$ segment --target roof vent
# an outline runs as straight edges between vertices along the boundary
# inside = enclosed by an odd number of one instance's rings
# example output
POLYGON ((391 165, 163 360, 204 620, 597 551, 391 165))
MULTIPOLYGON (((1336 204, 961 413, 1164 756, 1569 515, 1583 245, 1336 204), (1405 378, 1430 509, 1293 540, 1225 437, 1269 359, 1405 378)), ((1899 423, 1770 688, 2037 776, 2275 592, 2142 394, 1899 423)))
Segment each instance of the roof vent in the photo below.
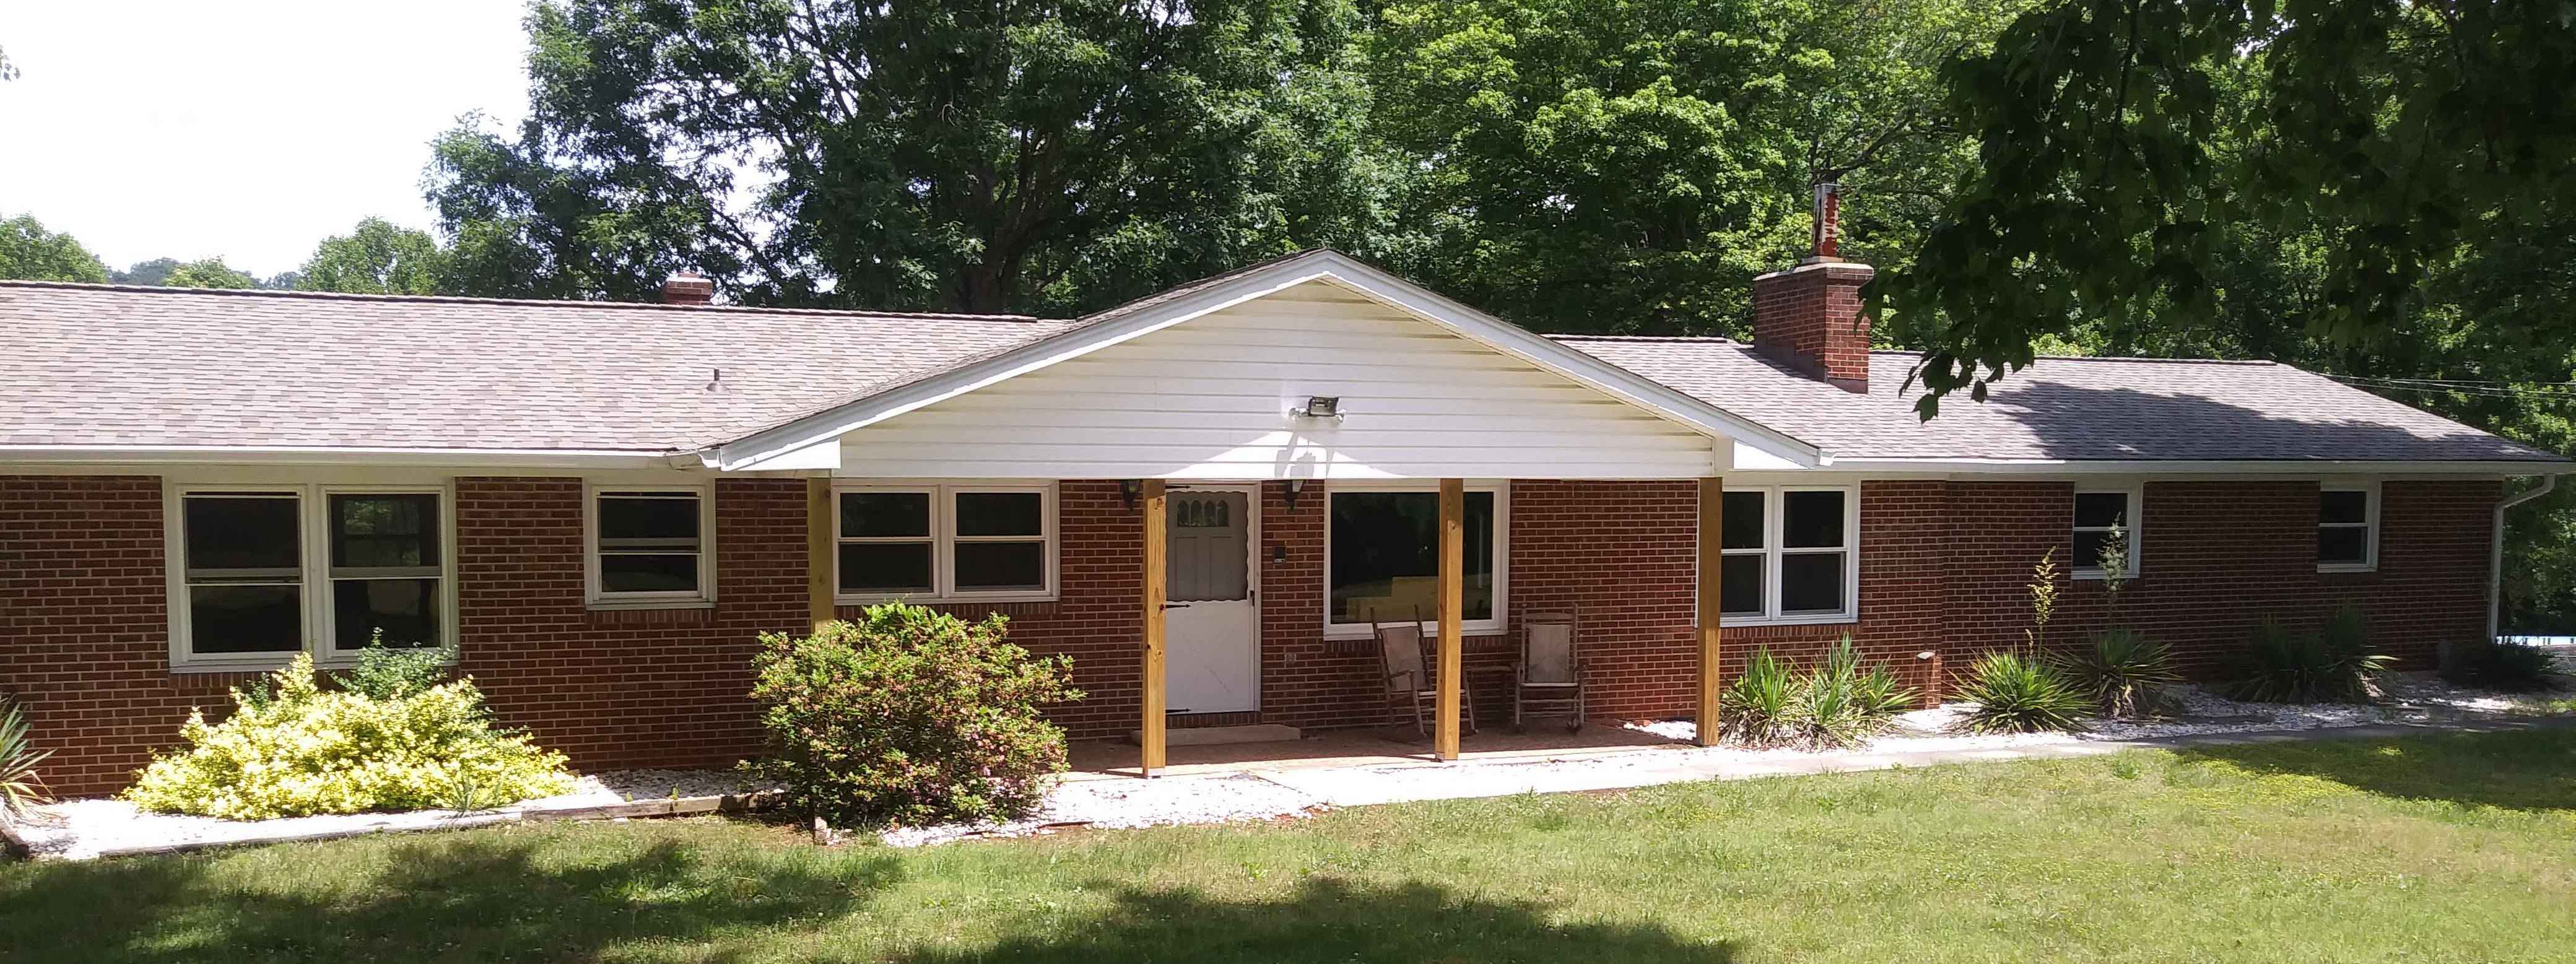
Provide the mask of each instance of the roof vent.
POLYGON ((704 306, 711 303, 714 289, 710 279, 694 273, 682 273, 669 278, 661 288, 661 302, 670 305, 704 306))

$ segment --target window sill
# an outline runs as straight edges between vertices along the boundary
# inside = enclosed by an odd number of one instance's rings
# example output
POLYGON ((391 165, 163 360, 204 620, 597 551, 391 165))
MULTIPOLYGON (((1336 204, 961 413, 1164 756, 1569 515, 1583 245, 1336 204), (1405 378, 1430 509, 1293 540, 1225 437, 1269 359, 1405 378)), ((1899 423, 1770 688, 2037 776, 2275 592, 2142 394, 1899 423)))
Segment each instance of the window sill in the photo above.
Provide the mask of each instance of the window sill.
MULTIPOLYGON (((2105 581, 2108 577, 2103 570, 2096 569, 2092 570, 2075 570, 2070 573, 2070 579, 2077 581, 2105 581)), ((2122 574, 2120 578, 2124 580, 2135 580, 2140 577, 2136 570, 2122 574)))
MULTIPOLYGON (((209 661, 199 660, 171 664, 169 671, 172 675, 259 674, 271 673, 291 665, 297 653, 285 653, 273 659, 230 661, 209 661)), ((355 669, 359 662, 355 654, 315 660, 313 665, 317 671, 345 671, 355 669)), ((453 665, 452 659, 447 665, 453 665)))
POLYGON ((677 610, 702 609, 713 609, 717 604, 711 600, 592 600, 587 603, 587 609, 594 611, 677 610))
POLYGON ((1858 615, 1854 613, 1805 616, 1787 616, 1771 618, 1736 617, 1721 617, 1720 629, 1761 627, 1853 624, 1859 621, 1858 615))
MULTIPOLYGON (((1368 625, 1328 624, 1325 628, 1322 639, 1331 640, 1366 640, 1374 638, 1374 629, 1368 625)), ((1461 636, 1489 636, 1502 635, 1507 632, 1507 626, 1499 621, 1464 622, 1461 627, 1461 636)), ((1438 624, 1426 621, 1423 625, 1423 634, 1425 639, 1436 639, 1439 635, 1438 624)))
POLYGON ((2316 571, 2321 574, 2352 574, 2373 573, 2377 571, 2375 564, 2319 564, 2316 571))
POLYGON ((1059 601, 1059 595, 1054 593, 998 593, 987 594, 939 596, 919 595, 865 595, 857 596, 843 595, 834 597, 834 605, 853 607, 893 603, 925 605, 969 605, 995 603, 1030 603, 1059 601))

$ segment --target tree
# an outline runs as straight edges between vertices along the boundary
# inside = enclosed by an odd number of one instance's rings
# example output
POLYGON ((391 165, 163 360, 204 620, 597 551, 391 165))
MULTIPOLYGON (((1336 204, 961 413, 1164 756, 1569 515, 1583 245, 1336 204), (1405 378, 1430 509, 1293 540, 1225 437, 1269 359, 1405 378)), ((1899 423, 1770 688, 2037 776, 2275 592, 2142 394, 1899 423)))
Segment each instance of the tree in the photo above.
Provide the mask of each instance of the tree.
POLYGON ((126 270, 113 272, 112 279, 117 284, 152 286, 163 285, 171 274, 183 264, 178 259, 163 257, 136 263, 126 270))
POLYGON ((1389 245, 1402 269, 1443 290, 1542 330, 1697 334, 1746 330, 1751 277, 1790 264, 1809 245, 1811 184, 1838 178, 1851 186, 1846 235, 1856 256, 1884 260, 1907 253, 1965 160, 1964 141, 1939 116, 1935 69, 1944 57, 1982 44, 2018 3, 1964 0, 1494 0, 1478 3, 1413 0, 1390 5, 1368 43, 1375 90, 1374 131, 1420 179, 1406 195, 1400 219, 1414 234, 1389 245))
POLYGON ((513 139, 468 127, 437 143, 429 193, 454 244, 458 287, 472 293, 641 298, 677 269, 705 271, 738 302, 997 311, 1077 312, 1304 245, 1364 241, 1375 216, 1359 136, 1367 96, 1351 61, 1351 0, 1176 0, 1148 5, 1071 0, 976 6, 912 0, 744 4, 670 0, 548 0, 530 13, 532 112, 513 139))
MULTIPOLYGON (((1918 374, 1930 391, 1920 409, 1929 418, 1943 393, 1965 387, 1982 399, 1985 384, 2031 361, 2033 339, 2088 326, 2193 330, 2221 312, 2242 258, 2297 244, 2314 279, 2306 298, 2282 303, 2287 325, 2341 351, 2368 353, 2420 333, 2438 279, 2465 258, 2516 247, 2565 220, 2576 186, 2576 36, 2563 4, 2530 0, 2276 4, 2270 0, 2052 0, 2012 22, 1990 52, 1964 58, 1944 71, 1948 109, 1980 145, 1979 163, 1907 268, 1887 275, 1870 296, 1902 336, 1931 350, 1918 374)), ((2522 312, 2485 319, 2517 330, 2492 332, 2503 343, 2529 338, 2548 318, 2522 312)))
POLYGON ((227 267, 219 257, 180 264, 170 270, 160 284, 170 287, 229 289, 246 289, 259 287, 257 280, 249 274, 227 267))
POLYGON ((361 220, 350 234, 326 238, 297 272, 292 272, 291 286, 298 290, 352 293, 425 295, 440 293, 449 262, 447 252, 426 232, 401 227, 373 217, 361 220))
POLYGON ((101 260, 68 234, 47 231, 30 213, 0 222, 0 278, 101 283, 109 281, 107 270, 101 260))

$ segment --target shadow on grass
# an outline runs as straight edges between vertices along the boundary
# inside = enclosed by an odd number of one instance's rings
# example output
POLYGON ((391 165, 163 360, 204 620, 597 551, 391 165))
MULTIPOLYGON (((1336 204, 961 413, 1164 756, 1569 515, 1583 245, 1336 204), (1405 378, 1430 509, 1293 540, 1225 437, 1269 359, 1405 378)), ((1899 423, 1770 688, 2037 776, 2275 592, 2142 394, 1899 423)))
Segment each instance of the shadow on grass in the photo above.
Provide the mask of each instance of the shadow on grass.
POLYGON ((1417 882, 1383 888, 1331 880, 1309 880, 1285 898, 1235 901, 1213 898, 1191 889, 1149 890, 1101 882, 1117 894, 1114 910, 1070 922, 1056 922, 1033 933, 978 950, 922 954, 899 958, 912 964, 1131 962, 1537 962, 1598 961, 1724 964, 1737 956, 1732 942, 1697 942, 1648 923, 1553 923, 1543 903, 1467 898, 1446 887, 1417 882))
POLYGON ((780 926, 849 912, 900 877, 895 857, 834 861, 765 860, 741 867, 708 864, 703 852, 669 838, 616 853, 544 855, 540 842, 474 833, 353 853, 345 844, 271 851, 292 859, 364 861, 377 868, 359 875, 338 868, 310 879, 270 862, 227 860, 222 854, 33 865, 0 880, 0 961, 540 961, 597 959, 614 946, 641 941, 690 941, 736 929, 780 926))
POLYGON ((2308 740, 2282 743, 2177 747, 2172 751, 2183 760, 2221 763, 2253 773, 2306 775, 2336 782, 2362 791, 2403 799, 2429 800, 2524 811, 2576 810, 2576 727, 2544 726, 2495 732, 2439 732, 2378 739, 2308 740))

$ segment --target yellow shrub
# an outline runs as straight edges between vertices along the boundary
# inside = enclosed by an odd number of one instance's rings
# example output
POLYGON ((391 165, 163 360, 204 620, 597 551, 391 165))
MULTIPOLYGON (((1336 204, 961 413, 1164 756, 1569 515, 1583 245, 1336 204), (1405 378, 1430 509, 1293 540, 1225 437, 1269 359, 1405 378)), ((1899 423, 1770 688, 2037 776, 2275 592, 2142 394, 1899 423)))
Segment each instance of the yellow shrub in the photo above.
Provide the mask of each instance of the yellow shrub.
POLYGON ((484 807, 568 792, 575 786, 560 754, 534 747, 524 734, 496 729, 470 678, 382 697, 319 688, 309 656, 298 656, 294 664, 271 675, 275 693, 231 691, 239 710, 221 725, 208 725, 199 711, 181 729, 186 747, 155 758, 123 796, 144 809, 238 819, 450 807, 462 799, 484 807))

